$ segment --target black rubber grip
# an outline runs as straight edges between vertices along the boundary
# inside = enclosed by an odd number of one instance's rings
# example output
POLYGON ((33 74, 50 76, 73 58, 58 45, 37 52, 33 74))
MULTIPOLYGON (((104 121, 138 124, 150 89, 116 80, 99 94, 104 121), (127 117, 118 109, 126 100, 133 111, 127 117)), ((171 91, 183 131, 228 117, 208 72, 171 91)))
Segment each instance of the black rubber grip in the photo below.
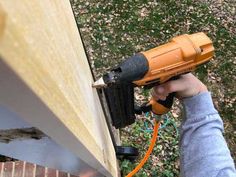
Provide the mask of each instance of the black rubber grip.
POLYGON ((165 101, 159 100, 157 102, 165 107, 169 109, 172 107, 174 98, 176 94, 176 92, 171 92, 173 93, 170 93, 167 97, 165 101))

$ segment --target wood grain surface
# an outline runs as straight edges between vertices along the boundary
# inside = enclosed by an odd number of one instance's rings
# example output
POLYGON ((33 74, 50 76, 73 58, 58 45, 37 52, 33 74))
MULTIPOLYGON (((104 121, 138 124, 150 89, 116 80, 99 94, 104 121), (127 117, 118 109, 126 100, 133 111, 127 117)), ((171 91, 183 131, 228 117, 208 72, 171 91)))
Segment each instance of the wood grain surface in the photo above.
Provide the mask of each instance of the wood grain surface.
POLYGON ((0 21, 0 59, 2 68, 7 67, 17 76, 17 82, 12 82, 7 73, 0 76, 0 82, 5 83, 0 86, 0 103, 16 113, 28 122, 42 131, 61 145, 67 148, 81 159, 106 176, 117 176, 117 164, 114 150, 96 90, 91 87, 93 80, 91 73, 78 30, 74 19, 69 0, 23 0, 19 1, 11 0, 0 0, 0 20, 4 19, 4 23, 0 21))

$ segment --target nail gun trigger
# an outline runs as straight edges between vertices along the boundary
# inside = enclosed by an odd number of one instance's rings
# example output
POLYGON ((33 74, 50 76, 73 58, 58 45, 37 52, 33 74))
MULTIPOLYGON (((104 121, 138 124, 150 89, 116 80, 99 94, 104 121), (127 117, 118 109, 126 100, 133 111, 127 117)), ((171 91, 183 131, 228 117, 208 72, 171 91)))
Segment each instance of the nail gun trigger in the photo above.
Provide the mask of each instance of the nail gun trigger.
POLYGON ((134 110, 135 114, 141 115, 143 113, 150 112, 152 109, 152 105, 147 105, 149 104, 145 103, 144 104, 140 106, 136 105, 134 105, 134 110))

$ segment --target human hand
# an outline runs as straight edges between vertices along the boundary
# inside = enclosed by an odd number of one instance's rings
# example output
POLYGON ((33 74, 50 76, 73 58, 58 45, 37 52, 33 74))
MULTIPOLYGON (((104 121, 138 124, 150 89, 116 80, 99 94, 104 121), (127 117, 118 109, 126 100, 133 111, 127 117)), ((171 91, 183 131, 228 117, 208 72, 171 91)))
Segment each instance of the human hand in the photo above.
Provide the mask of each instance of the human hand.
POLYGON ((176 97, 180 99, 194 96, 202 92, 206 92, 208 91, 206 86, 198 79, 192 74, 188 73, 190 74, 187 74, 180 76, 180 78, 176 80, 172 80, 165 83, 157 86, 152 89, 152 96, 157 100, 162 100, 164 101, 169 94, 173 92, 176 92, 176 97))

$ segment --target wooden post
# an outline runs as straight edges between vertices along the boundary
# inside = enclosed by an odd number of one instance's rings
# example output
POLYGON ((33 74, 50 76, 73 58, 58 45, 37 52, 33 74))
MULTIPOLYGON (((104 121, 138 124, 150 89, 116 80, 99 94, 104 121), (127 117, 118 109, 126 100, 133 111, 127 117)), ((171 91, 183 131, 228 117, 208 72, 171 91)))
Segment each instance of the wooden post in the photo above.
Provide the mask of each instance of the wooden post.
POLYGON ((32 125, 38 128, 50 137, 57 143, 66 148, 92 167, 97 170, 105 176, 117 176, 118 174, 116 157, 99 99, 96 90, 91 87, 93 80, 81 40, 70 5, 69 0, 23 0, 19 1, 11 0, 0 0, 0 63, 2 71, 0 77, 0 104, 12 111, 32 125), (9 68, 10 72, 15 74, 11 77, 6 71, 4 75, 4 68, 9 68))

